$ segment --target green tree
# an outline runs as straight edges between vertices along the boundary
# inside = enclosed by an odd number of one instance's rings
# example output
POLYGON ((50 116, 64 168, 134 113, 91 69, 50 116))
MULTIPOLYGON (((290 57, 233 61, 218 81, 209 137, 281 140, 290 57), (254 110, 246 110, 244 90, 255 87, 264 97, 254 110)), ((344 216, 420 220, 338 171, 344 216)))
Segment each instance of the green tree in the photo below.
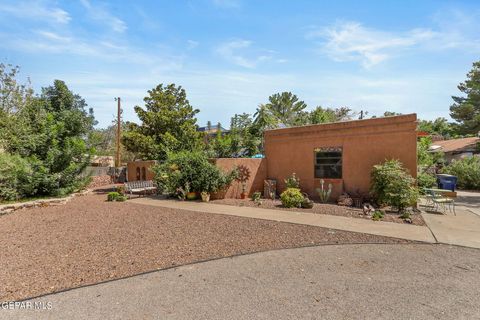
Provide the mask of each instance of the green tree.
POLYGON ((0 62, 0 115, 11 114, 16 112, 21 109, 29 103, 33 97, 33 90, 31 87, 29 79, 26 84, 19 84, 16 78, 20 70, 18 66, 6 65, 0 62))
POLYGON ((324 108, 318 105, 314 110, 309 113, 309 118, 308 124, 317 124, 335 122, 349 120, 351 120, 352 116, 352 110, 346 107, 337 108, 337 109, 328 108, 324 108))
POLYGON ((13 155, 17 155, 27 160, 32 170, 32 182, 36 186, 29 188, 33 195, 40 195, 63 194, 71 192, 80 186, 86 180, 81 178, 82 173, 89 162, 94 150, 88 143, 87 138, 95 123, 92 110, 86 111, 87 104, 81 97, 72 93, 63 81, 55 80, 53 86, 42 89, 42 94, 38 97, 32 98, 29 103, 21 107, 16 108, 16 111, 2 129, 4 138, 3 143, 5 151, 13 155))
POLYGON ((453 125, 449 123, 447 119, 442 117, 439 117, 432 121, 430 120, 421 120, 418 125, 418 129, 426 132, 432 135, 439 135, 445 138, 450 138, 456 136, 457 134, 453 125))
POLYGON ((201 149, 202 145, 201 135, 197 130, 196 121, 197 123, 196 114, 200 111, 192 107, 187 99, 185 90, 180 86, 176 87, 174 83, 166 86, 162 84, 148 91, 148 96, 144 97, 145 109, 135 105, 135 111, 141 122, 139 125, 131 122, 127 123, 127 130, 123 133, 122 142, 126 149, 145 159, 166 160, 168 152, 178 152, 183 150, 192 151, 201 149))
POLYGON ((307 106, 303 101, 300 101, 296 95, 289 92, 282 92, 270 96, 268 104, 260 105, 255 115, 255 123, 263 129, 274 128, 280 126, 292 126, 297 124, 299 115, 302 113, 307 106))
POLYGON ((459 123, 458 129, 461 134, 477 134, 480 130, 480 61, 473 63, 473 67, 467 75, 467 80, 459 84, 458 88, 465 96, 452 96, 454 102, 450 107, 450 116, 459 123))

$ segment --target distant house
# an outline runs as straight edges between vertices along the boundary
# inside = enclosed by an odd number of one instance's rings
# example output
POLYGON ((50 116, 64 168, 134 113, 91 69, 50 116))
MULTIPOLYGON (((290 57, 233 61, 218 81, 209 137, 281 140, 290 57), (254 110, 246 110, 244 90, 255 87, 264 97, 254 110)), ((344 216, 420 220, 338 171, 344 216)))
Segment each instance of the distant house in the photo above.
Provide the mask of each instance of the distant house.
POLYGON ((451 162, 453 160, 459 159, 470 156, 475 155, 480 155, 480 137, 468 137, 470 138, 450 139, 451 140, 435 141, 430 147, 430 151, 435 152, 442 152, 445 154, 445 158, 447 162, 451 162))
POLYGON ((94 156, 91 160, 90 166, 95 167, 114 167, 114 157, 112 156, 94 156))
POLYGON ((197 130, 199 132, 204 132, 208 134, 206 135, 212 136, 216 135, 219 130, 223 133, 227 133, 228 131, 228 129, 226 129, 221 126, 216 125, 212 125, 210 126, 206 126, 198 127, 197 130))

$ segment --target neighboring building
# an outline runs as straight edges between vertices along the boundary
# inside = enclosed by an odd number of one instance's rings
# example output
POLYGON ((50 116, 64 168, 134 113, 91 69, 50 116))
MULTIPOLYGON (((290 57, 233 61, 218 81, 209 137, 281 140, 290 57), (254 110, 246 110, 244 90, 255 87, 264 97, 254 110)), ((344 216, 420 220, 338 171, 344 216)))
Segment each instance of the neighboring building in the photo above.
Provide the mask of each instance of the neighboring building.
POLYGON ((470 156, 475 155, 480 155, 480 137, 469 137, 467 138, 453 139, 449 140, 437 141, 433 142, 430 148, 430 151, 435 152, 443 152, 445 155, 445 160, 448 162, 470 156))
POLYGON ((223 128, 220 124, 220 128, 218 125, 210 125, 212 126, 208 126, 198 127, 196 131, 208 133, 206 134, 210 136, 215 136, 219 130, 219 128, 222 133, 226 133, 230 130, 223 128))
POLYGON ((90 166, 97 167, 114 167, 114 157, 112 156, 94 156, 91 160, 90 166))
POLYGON ((326 187, 331 183, 333 187, 332 198, 338 197, 342 192, 368 194, 370 187, 372 167, 389 159, 399 159, 409 171, 412 176, 416 177, 417 167, 417 119, 416 114, 405 115, 371 119, 350 121, 271 130, 265 131, 265 155, 267 163, 266 175, 270 179, 276 179, 279 192, 286 188, 283 180, 295 173, 300 179, 301 189, 313 197, 317 197, 316 188, 320 188, 320 182, 323 178, 326 187))
POLYGON ((154 176, 153 170, 151 172, 151 167, 157 163, 153 160, 148 160, 146 161, 133 161, 127 163, 127 181, 144 181, 153 180, 154 176))

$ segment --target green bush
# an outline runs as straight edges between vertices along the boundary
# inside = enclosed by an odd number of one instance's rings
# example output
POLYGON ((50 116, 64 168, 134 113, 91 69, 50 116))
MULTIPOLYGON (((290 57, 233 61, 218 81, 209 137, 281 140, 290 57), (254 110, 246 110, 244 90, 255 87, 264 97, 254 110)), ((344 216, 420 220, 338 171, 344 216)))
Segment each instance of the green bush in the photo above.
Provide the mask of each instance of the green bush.
POLYGON ((415 180, 407 171, 398 160, 389 160, 381 164, 373 166, 372 175, 372 182, 371 191, 377 202, 381 205, 386 205, 394 207, 401 211, 402 211, 407 207, 415 204, 418 199, 418 189, 414 186, 415 180))
POLYGON ((107 195, 107 201, 115 201, 120 197, 122 197, 122 195, 117 192, 109 192, 107 195))
POLYGON ((457 185, 460 189, 475 190, 480 190, 480 157, 468 157, 459 160, 455 160, 443 169, 443 172, 449 174, 457 176, 457 185))
POLYGON ((286 184, 286 188, 295 188, 300 189, 300 180, 296 175, 294 172, 291 176, 284 180, 285 184, 286 184))
POLYGON ((301 207, 303 200, 304 202, 304 197, 301 192, 300 189, 296 188, 288 188, 280 195, 281 201, 283 206, 287 208, 297 207, 297 208, 301 207))
POLYGON ((417 177, 417 184, 420 192, 423 193, 424 188, 431 188, 435 186, 436 184, 436 178, 433 174, 427 173, 419 173, 417 177))
POLYGON ((184 190, 188 190, 194 192, 206 192, 211 193, 228 187, 237 176, 237 171, 233 170, 228 173, 224 173, 216 166, 210 162, 204 153, 200 152, 179 152, 181 153, 169 154, 167 160, 161 164, 155 165, 152 169, 155 174, 155 180, 160 191, 172 195, 177 194, 179 189, 184 190))
POLYGON ((372 218, 372 220, 377 221, 378 221, 384 218, 384 214, 381 210, 377 210, 373 213, 372 218))
POLYGON ((24 197, 33 196, 36 192, 37 184, 34 178, 34 173, 30 164, 27 160, 19 156, 5 153, 0 153, 0 201, 10 201, 17 200, 24 197))
POLYGON ((257 201, 261 199, 261 192, 257 191, 253 193, 251 198, 253 201, 257 201))

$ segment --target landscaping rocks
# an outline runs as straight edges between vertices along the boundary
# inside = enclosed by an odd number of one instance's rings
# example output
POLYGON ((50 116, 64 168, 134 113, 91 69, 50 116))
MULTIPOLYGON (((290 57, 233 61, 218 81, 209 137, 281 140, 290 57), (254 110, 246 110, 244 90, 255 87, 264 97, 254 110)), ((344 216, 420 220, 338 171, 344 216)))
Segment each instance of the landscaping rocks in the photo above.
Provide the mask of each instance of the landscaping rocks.
MULTIPOLYGON (((267 199, 262 199, 261 204, 257 204, 250 199, 223 199, 219 200, 209 201, 213 204, 222 204, 240 206, 247 206, 264 208, 269 209, 275 209, 307 213, 312 213, 333 215, 366 219, 371 219, 372 214, 364 214, 363 208, 359 209, 357 208, 341 206, 333 204, 314 203, 312 209, 304 208, 285 208, 279 200, 274 201, 267 199)), ((385 222, 404 223, 403 219, 399 213, 391 211, 385 211, 383 216, 380 220, 385 222)), ((412 213, 411 216, 412 224, 417 225, 424 226, 425 223, 421 215, 412 213)))
POLYGON ((82 196, 88 194, 93 190, 84 190, 79 192, 72 194, 64 198, 60 198, 44 199, 22 202, 12 204, 0 205, 0 215, 4 215, 15 211, 21 209, 29 209, 37 207, 43 207, 60 205, 64 205, 73 198, 77 196, 82 196))
POLYGON ((321 244, 354 243, 404 243, 408 241, 391 238, 344 231, 334 231, 324 228, 271 221, 147 206, 128 202, 106 202, 106 193, 100 193, 74 198, 63 206, 38 207, 0 217, 0 242, 2 246, 0 253, 0 301, 11 301, 128 276, 140 273, 204 260, 268 250, 321 244))

